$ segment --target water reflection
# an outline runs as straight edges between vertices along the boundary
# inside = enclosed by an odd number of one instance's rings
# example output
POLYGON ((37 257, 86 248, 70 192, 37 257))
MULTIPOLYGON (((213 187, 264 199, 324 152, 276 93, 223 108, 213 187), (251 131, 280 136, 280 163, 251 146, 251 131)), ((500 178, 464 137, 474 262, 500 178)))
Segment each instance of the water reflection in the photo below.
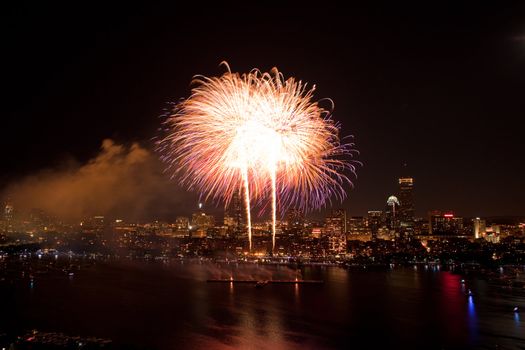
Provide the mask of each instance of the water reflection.
POLYGON ((431 265, 417 269, 400 267, 384 270, 305 267, 302 275, 289 267, 226 265, 184 264, 146 268, 141 263, 122 266, 100 265, 75 275, 74 284, 65 277, 51 281, 42 277, 35 280, 34 293, 29 293, 28 278, 23 279, 24 294, 12 289, 0 288, 0 311, 8 310, 13 317, 0 320, 0 330, 10 327, 47 329, 70 334, 85 334, 110 338, 117 343, 131 344, 150 349, 239 348, 263 349, 348 348, 349 344, 367 343, 369 348, 423 348, 429 344, 436 348, 471 348, 476 346, 495 345, 514 347, 525 346, 525 339, 519 313, 511 313, 514 306, 523 304, 523 297, 499 294, 474 277, 462 282, 461 276, 445 271, 436 271, 431 265), (251 284, 208 284, 205 279, 216 277, 229 278, 233 273, 234 278, 282 279, 287 278, 323 279, 326 283, 320 286, 298 285, 269 285, 258 289, 251 284), (466 295, 469 288, 475 292, 473 296, 466 295), (149 327, 145 327, 137 319, 145 320, 149 327), (55 314, 54 319, 42 315, 55 314))
POLYGON ((474 340, 476 339, 477 328, 477 324, 478 320, 477 319, 476 310, 474 302, 474 299, 472 295, 468 295, 468 322, 470 334, 471 339, 474 340))
POLYGON ((446 331, 445 335, 447 339, 461 339, 461 338, 471 334, 470 317, 465 311, 465 297, 464 286, 461 284, 460 277, 449 272, 442 272, 438 274, 439 285, 441 288, 442 309, 438 312, 442 313, 443 321, 446 331))
POLYGON ((229 292, 230 300, 230 304, 233 305, 234 297, 234 284, 235 283, 231 282, 229 284, 229 292))
MULTIPOLYGON (((242 348, 266 349, 279 348, 286 344, 285 334, 287 327, 283 326, 282 318, 283 314, 272 296, 268 303, 264 299, 265 295, 258 292, 265 292, 271 288, 264 290, 258 290, 256 299, 252 300, 245 300, 242 306, 242 310, 238 310, 240 314, 239 322, 224 330, 232 335, 235 347, 242 348)), ((245 286, 241 286, 238 291, 244 291, 245 286)))
POLYGON ((476 317, 475 307, 473 297, 471 294, 468 298, 468 308, 469 318, 471 318, 471 319, 476 317))

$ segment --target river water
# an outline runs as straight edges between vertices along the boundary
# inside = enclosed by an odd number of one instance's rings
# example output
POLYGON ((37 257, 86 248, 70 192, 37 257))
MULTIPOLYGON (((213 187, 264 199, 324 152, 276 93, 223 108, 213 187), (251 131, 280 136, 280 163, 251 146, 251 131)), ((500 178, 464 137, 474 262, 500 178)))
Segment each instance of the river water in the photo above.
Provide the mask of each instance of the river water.
POLYGON ((30 329, 112 339, 118 347, 134 349, 300 349, 398 348, 455 349, 473 348, 525 349, 525 312, 521 317, 512 311, 515 305, 521 305, 525 311, 525 297, 491 287, 482 279, 468 278, 465 285, 461 283, 462 276, 433 268, 411 267, 377 270, 348 270, 336 267, 303 267, 297 270, 286 266, 272 266, 174 262, 164 263, 111 262, 101 263, 76 273, 74 277, 58 275, 37 277, 31 287, 25 279, 1 288, 0 293, 1 320, 0 332, 19 333, 30 329), (286 278, 323 279, 323 285, 269 285, 258 289, 251 285, 206 283, 207 278, 230 278, 282 279, 286 278), (466 295, 468 289, 472 290, 473 296, 466 295))

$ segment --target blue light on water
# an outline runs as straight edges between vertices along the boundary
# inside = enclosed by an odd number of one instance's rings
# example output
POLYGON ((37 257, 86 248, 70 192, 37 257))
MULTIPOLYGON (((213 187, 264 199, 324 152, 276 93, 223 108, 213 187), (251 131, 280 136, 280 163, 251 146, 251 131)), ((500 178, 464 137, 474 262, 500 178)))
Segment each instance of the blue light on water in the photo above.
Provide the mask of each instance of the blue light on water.
POLYGON ((469 316, 471 317, 475 317, 475 307, 472 294, 468 298, 468 308, 469 316))
POLYGON ((468 297, 467 315, 469 334, 470 341, 473 343, 477 343, 479 334, 478 331, 478 321, 476 311, 476 307, 474 302, 474 298, 471 294, 468 297))
POLYGON ((519 312, 514 312, 514 317, 515 323, 519 325, 520 321, 520 317, 519 312))

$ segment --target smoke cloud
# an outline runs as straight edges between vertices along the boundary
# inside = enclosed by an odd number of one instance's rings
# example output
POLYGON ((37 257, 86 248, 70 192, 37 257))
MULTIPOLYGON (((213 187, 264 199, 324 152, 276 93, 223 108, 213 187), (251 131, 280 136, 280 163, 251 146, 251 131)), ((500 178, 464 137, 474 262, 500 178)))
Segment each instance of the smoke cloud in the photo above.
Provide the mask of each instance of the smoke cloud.
POLYGON ((182 214, 187 215, 189 210, 195 204, 196 196, 187 193, 179 187, 162 172, 163 166, 154 153, 136 143, 129 146, 115 143, 113 140, 107 139, 102 142, 100 153, 85 164, 65 165, 59 169, 49 169, 27 177, 15 183, 8 185, 3 196, 9 197, 17 211, 25 211, 35 208, 42 209, 47 213, 65 220, 76 220, 95 215, 103 215, 134 220, 142 220, 155 218, 168 219, 182 214))

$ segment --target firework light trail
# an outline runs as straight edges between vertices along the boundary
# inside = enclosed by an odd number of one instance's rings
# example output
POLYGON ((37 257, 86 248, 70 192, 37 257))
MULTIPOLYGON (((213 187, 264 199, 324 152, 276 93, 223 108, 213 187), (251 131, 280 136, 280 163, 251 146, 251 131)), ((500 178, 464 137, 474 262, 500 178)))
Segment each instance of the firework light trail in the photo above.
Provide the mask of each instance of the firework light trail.
POLYGON ((259 206, 263 213, 267 202, 271 200, 272 234, 272 251, 275 247, 277 211, 283 213, 292 206, 305 212, 322 207, 331 202, 332 198, 341 201, 347 196, 343 185, 352 183, 345 173, 350 172, 355 174, 355 161, 351 160, 354 151, 351 143, 341 143, 339 137, 339 126, 330 117, 330 111, 321 107, 313 98, 315 88, 293 78, 286 79, 276 68, 264 73, 256 69, 244 74, 232 73, 226 63, 227 72, 218 77, 195 76, 190 97, 176 104, 165 122, 165 135, 157 144, 170 173, 191 190, 197 190, 207 199, 224 202, 225 206, 229 205, 234 193, 239 190, 244 193, 250 251, 252 246, 251 205, 259 206))

